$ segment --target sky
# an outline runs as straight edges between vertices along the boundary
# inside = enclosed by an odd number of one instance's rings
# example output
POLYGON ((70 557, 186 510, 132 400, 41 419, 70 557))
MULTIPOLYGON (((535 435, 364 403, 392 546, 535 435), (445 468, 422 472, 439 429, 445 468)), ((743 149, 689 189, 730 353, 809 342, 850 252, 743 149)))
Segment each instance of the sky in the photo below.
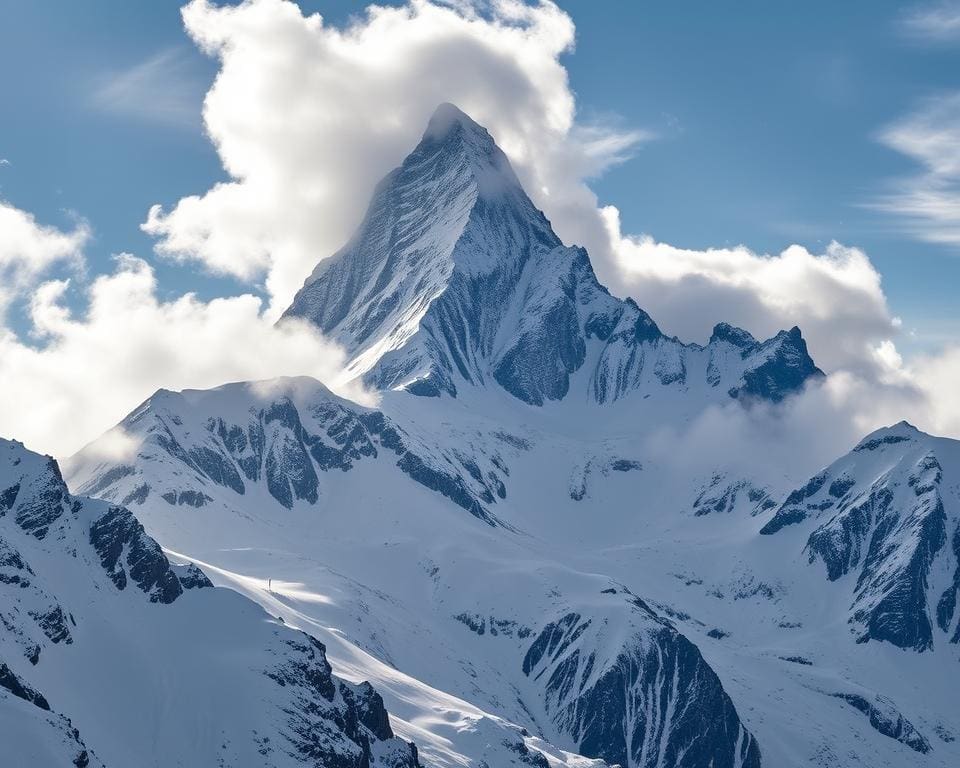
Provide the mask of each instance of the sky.
MULTIPOLYGON (((336 377, 338 354, 308 329, 292 331, 279 347, 309 344, 325 353, 316 371, 270 354, 257 365, 222 354, 218 333, 233 332, 273 350, 271 324, 317 261, 335 251, 359 219, 373 183, 411 149, 435 103, 453 100, 490 128, 565 241, 586 244, 602 279, 618 294, 632 294, 667 331, 702 343, 713 323, 728 319, 762 336, 799 323, 821 367, 877 386, 914 387, 921 371, 938 371, 936 386, 947 388, 960 338, 956 293, 960 278, 960 4, 871 2, 784 4, 745 2, 737 4, 618 2, 387 4, 397 10, 370 14, 354 2, 258 0, 232 10, 227 3, 171 2, 0 0, 0 197, 11 224, 0 231, 0 296, 7 369, 17 360, 31 375, 19 374, 10 390, 34 397, 39 377, 58 404, 42 427, 0 407, 0 432, 31 431, 39 447, 64 452, 108 426, 159 385, 211 386, 229 378, 308 372, 336 377), (134 367, 138 375, 68 441, 47 437, 58 421, 134 367), (110 368, 75 386, 63 370, 89 365, 92 353, 114 356, 110 368), (145 346, 128 328, 159 326, 170 335, 145 346), (177 340, 209 337, 204 349, 177 340), (123 319, 134 308, 142 325, 123 319)), ((960 421, 924 384, 930 427, 951 431, 960 421)))

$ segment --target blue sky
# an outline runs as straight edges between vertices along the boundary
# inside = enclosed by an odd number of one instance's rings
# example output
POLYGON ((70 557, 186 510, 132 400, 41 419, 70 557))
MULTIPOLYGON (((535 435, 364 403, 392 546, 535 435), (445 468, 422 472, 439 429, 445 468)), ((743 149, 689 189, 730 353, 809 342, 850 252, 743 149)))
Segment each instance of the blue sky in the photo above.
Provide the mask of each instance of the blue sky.
MULTIPOLYGON (((921 108, 927 99, 960 87, 960 43, 911 35, 902 22, 911 9, 897 3, 872 2, 785 4, 739 2, 736 15, 720 4, 561 1, 577 25, 577 51, 564 57, 581 117, 652 131, 658 138, 644 144, 631 159, 590 182, 601 200, 619 206, 625 231, 650 234, 673 245, 692 248, 744 244, 759 252, 777 252, 794 242, 818 252, 832 239, 864 249, 882 274, 891 307, 918 336, 901 340, 900 347, 924 349, 960 338, 955 288, 960 284, 960 247, 923 241, 896 216, 866 205, 919 169, 915 162, 877 140, 884 128, 921 108)), ((199 52, 183 30, 178 2, 22 2, 0 0, 0 81, 4 100, 0 152, 0 196, 46 223, 67 227, 75 213, 90 221, 95 237, 87 249, 88 271, 108 270, 109 255, 125 250, 150 259, 158 271, 162 296, 193 290, 206 297, 239 290, 239 282, 151 256, 153 241, 138 228, 152 203, 172 204, 185 195, 202 192, 226 176, 199 119, 202 97, 217 71, 217 63, 199 52)), ((301 2, 304 11, 320 11, 329 23, 343 23, 361 4, 344 2, 301 2)))

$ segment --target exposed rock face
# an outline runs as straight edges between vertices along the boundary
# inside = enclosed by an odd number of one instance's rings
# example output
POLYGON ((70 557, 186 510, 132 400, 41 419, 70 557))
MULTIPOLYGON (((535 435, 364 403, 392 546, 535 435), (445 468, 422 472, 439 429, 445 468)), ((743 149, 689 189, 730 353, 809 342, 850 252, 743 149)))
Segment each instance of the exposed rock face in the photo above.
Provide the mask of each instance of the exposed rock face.
POLYGON ((79 733, 72 725, 69 719, 52 711, 48 702, 43 695, 22 680, 4 663, 0 661, 0 712, 4 715, 0 719, 0 737, 4 746, 4 759, 15 765, 74 766, 78 768, 102 768, 102 763, 88 750, 79 733))
POLYGON ((875 697, 872 701, 862 695, 854 693, 834 693, 832 695, 845 701, 851 706, 868 717, 870 725, 881 734, 904 744, 920 754, 927 754, 931 749, 930 743, 896 708, 891 701, 882 697, 875 697))
POLYGON ((647 768, 663 765, 760 768, 761 756, 757 743, 741 723, 733 705, 713 670, 706 664, 697 648, 640 600, 632 597, 628 602, 611 597, 612 607, 617 614, 609 617, 570 612, 545 626, 530 644, 523 659, 523 671, 542 687, 548 713, 556 727, 575 741, 581 753, 614 764, 647 768), (633 630, 612 649, 610 625, 633 630))
POLYGON ((19 444, 0 440, 0 483, 11 492, 4 492, 0 524, 0 723, 5 759, 13 765, 122 765, 126 754, 150 754, 162 764, 183 764, 183 748, 192 764, 221 764, 241 766, 323 766, 327 768, 417 768, 416 748, 394 737, 382 700, 369 685, 349 685, 333 675, 320 642, 270 621, 259 608, 226 590, 216 589, 195 565, 174 567, 128 509, 68 494, 55 461, 28 452, 19 444), (152 711, 158 729, 182 734, 179 738, 138 742, 140 731, 122 726, 130 711, 152 711), (225 692, 229 698, 223 709, 201 712, 213 733, 212 744, 180 730, 181 722, 202 716, 194 708, 225 692), (172 694, 178 705, 172 710, 151 708, 172 694), (83 688, 92 675, 109 698, 83 688), (138 659, 136 681, 130 681, 129 660, 138 659), (66 649, 49 657, 45 651, 54 645, 66 649))
POLYGON ((956 450, 951 441, 933 438, 903 422, 869 435, 854 450, 790 494, 760 532, 768 536, 796 526, 803 529, 810 563, 822 562, 828 579, 836 582, 849 573, 857 574, 849 619, 860 642, 879 640, 922 651, 934 646, 936 625, 955 644, 958 640, 956 601, 960 579, 960 515, 955 496, 946 497, 947 477, 955 473, 956 450), (953 574, 942 593, 934 594, 931 577, 933 568, 953 574))
POLYGON ((796 327, 760 344, 745 331, 720 324, 706 348, 668 338, 634 301, 615 298, 598 282, 585 250, 564 246, 522 188, 507 159, 486 131, 449 103, 438 108, 417 148, 379 184, 361 229, 339 253, 319 263, 285 315, 307 318, 345 347, 351 357, 350 370, 380 390, 401 387, 417 395, 456 395, 460 386, 496 383, 518 398, 535 406, 567 396, 572 375, 586 366, 589 398, 603 404, 635 393, 697 385, 715 389, 714 398, 762 399, 777 402, 820 376, 796 327))
MULTIPOLYGON (((260 488, 289 510, 298 504, 315 505, 320 495, 324 473, 346 472, 361 462, 385 459, 416 482, 445 497, 489 525, 497 521, 489 508, 506 495, 507 468, 499 451, 468 452, 464 449, 444 448, 398 426, 380 412, 338 398, 317 381, 290 378, 286 392, 279 388, 275 397, 261 398, 249 384, 230 385, 206 392, 176 393, 160 391, 139 408, 118 427, 142 440, 138 459, 170 467, 169 482, 176 482, 176 487, 158 486, 155 471, 146 483, 141 469, 123 465, 96 471, 78 486, 81 493, 95 492, 107 500, 129 499, 139 487, 155 485, 165 503, 203 507, 188 500, 210 499, 215 486, 243 495, 260 488)), ((127 503, 142 504, 148 497, 143 495, 127 503)))
POLYGON ((756 486, 747 479, 732 479, 723 474, 717 474, 712 477, 710 481, 701 487, 692 505, 694 515, 699 516, 720 513, 730 513, 744 507, 752 515, 758 515, 777 506, 776 502, 771 499, 767 490, 756 486))
POLYGON ((183 591, 180 579, 176 576, 158 544, 146 534, 142 526, 128 510, 122 507, 111 507, 90 526, 90 543, 100 557, 101 564, 117 588, 122 590, 128 585, 128 576, 149 598, 151 602, 172 603, 183 591))

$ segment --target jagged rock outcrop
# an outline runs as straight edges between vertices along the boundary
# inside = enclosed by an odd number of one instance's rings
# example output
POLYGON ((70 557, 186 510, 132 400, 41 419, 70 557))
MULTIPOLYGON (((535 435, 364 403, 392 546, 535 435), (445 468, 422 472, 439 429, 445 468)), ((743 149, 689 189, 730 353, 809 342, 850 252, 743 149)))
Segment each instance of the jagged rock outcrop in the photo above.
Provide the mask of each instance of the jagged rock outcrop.
POLYGON ((928 740, 901 714, 890 700, 878 695, 871 700, 861 694, 846 692, 838 692, 831 695, 842 700, 867 717, 871 727, 879 733, 904 744, 917 753, 926 754, 932 750, 928 740))

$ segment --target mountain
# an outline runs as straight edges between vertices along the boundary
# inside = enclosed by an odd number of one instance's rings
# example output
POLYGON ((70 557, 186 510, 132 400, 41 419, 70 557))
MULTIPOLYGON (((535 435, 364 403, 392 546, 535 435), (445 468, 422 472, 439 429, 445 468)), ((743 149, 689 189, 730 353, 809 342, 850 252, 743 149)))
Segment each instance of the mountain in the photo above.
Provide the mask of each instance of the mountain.
MULTIPOLYGON (((745 331, 721 323, 703 347, 669 338, 631 301, 614 298, 598 284, 585 251, 560 244, 487 132, 450 105, 440 107, 415 151, 379 185, 365 221, 344 250, 321 262, 286 314, 310 319, 347 349, 352 374, 377 391, 377 407, 360 407, 305 377, 234 383, 207 391, 157 392, 107 434, 64 464, 72 489, 129 508, 168 552, 322 643, 336 676, 371 682, 389 711, 392 732, 417 745, 418 760, 432 768, 728 766, 953 766, 960 763, 960 715, 953 703, 960 674, 956 656, 956 442, 925 436, 901 424, 870 436, 821 473, 799 456, 778 466, 731 460, 724 438, 686 450, 669 436, 699 414, 737 414, 756 403, 778 404, 821 378, 797 328, 760 343, 745 331)), ((756 456, 792 436, 757 433, 756 456)))
POLYGON ((509 470, 496 450, 471 455, 454 444, 442 448, 413 428, 405 429, 377 410, 364 408, 334 395, 312 378, 282 379, 266 385, 234 384, 210 391, 158 392, 119 425, 117 432, 142 439, 138 459, 148 455, 154 467, 170 467, 166 474, 122 463, 79 483, 82 492, 126 504, 144 502, 152 493, 171 505, 201 507, 214 500, 209 494, 210 484, 230 490, 238 496, 268 496, 288 509, 301 504, 315 505, 322 492, 321 476, 331 470, 348 471, 357 464, 380 457, 392 459, 395 469, 492 525, 496 519, 486 508, 505 496, 504 480, 509 470))
POLYGON ((871 433, 849 453, 791 493, 760 533, 790 535, 804 538, 803 550, 811 565, 819 564, 828 579, 851 596, 848 622, 858 642, 885 641, 905 649, 926 651, 937 642, 960 643, 957 602, 960 585, 960 495, 957 490, 960 476, 960 445, 956 441, 928 436, 905 422, 871 433))
POLYGON ((435 112, 420 143, 401 165, 380 183, 358 232, 340 252, 320 262, 284 316, 307 318, 348 351, 350 371, 376 389, 404 388, 417 395, 455 395, 464 387, 496 383, 522 401, 536 405, 566 397, 575 378, 587 397, 602 404, 638 392, 648 395, 663 388, 704 390, 706 398, 763 398, 777 402, 823 374, 813 363, 797 327, 761 343, 741 329, 719 324, 706 348, 665 336, 653 320, 631 300, 618 300, 599 284, 585 250, 563 245, 544 216, 527 197, 507 159, 487 131, 449 103, 435 112))
POLYGON ((216 588, 194 565, 174 566, 126 508, 69 494, 55 461, 26 451, 21 444, 0 440, 0 677, 0 720, 5 766, 82 766, 163 765, 299 766, 409 768, 419 765, 414 747, 394 737, 380 696, 368 684, 352 685, 333 677, 322 644, 265 613, 260 607, 230 591, 216 588))
MULTIPOLYGON (((823 474, 821 489, 797 502, 808 481, 790 474, 774 485, 717 473, 686 476, 683 458, 649 454, 642 430, 595 434, 593 425, 565 419, 562 428, 543 410, 523 405, 527 418, 501 421, 458 403, 388 392, 379 411, 350 404, 310 379, 285 379, 205 391, 159 392, 119 426, 132 449, 123 460, 103 458, 115 435, 68 463, 72 483, 116 503, 126 498, 150 531, 180 557, 198 563, 215 583, 236 589, 322 642, 338 675, 370 680, 383 697, 396 732, 417 743, 423 765, 521 765, 542 755, 549 765, 576 765, 577 754, 627 766, 675 765, 835 765, 846 754, 875 766, 950 766, 956 758, 960 722, 949 702, 960 671, 951 642, 957 619, 934 631, 934 647, 906 653, 891 642, 859 642, 850 604, 864 559, 832 582, 819 554, 812 563, 807 540, 836 513, 827 501, 853 510, 886 482, 895 494, 888 510, 904 520, 925 509, 935 479, 917 471, 931 449, 937 458, 947 537, 930 565, 923 595, 933 623, 957 568, 950 542, 954 532, 956 442, 926 437, 900 426, 870 436, 823 474), (480 495, 485 484, 499 489, 482 517, 456 501, 440 474, 480 495), (810 516, 769 533, 798 503, 810 516)), ((896 575, 889 594, 912 594, 913 569, 888 567, 913 560, 899 552, 878 558, 888 566, 871 572, 896 575)), ((902 526, 877 522, 864 540, 912 545, 902 526)))
MULTIPOLYGON (((279 552, 334 563, 337 551, 349 556, 335 577, 362 615, 379 602, 377 614, 401 614, 389 630, 362 626, 347 632, 348 618, 308 609, 320 625, 338 626, 353 643, 406 671, 408 663, 423 664, 424 644, 441 641, 422 680, 478 704, 477 692, 463 686, 461 649, 465 631, 497 645, 479 650, 471 666, 491 652, 502 660, 487 671, 502 682, 490 683, 481 705, 527 730, 534 729, 586 756, 624 765, 652 765, 662 759, 674 765, 758 766, 759 750, 713 671, 694 646, 666 618, 627 590, 610 588, 606 580, 543 560, 516 538, 519 520, 504 521, 483 506, 506 501, 513 465, 533 447, 524 438, 483 422, 463 424, 464 431, 424 431, 418 418, 400 427, 383 413, 348 403, 311 379, 285 379, 264 384, 235 384, 208 391, 159 392, 116 428, 139 448, 131 463, 100 463, 73 467, 73 480, 83 492, 134 505, 168 547, 221 567, 236 567, 208 548, 247 551, 254 541, 272 557, 255 567, 284 568, 279 552), (382 555, 357 540, 399 534, 407 550, 413 536, 417 546, 402 565, 382 566, 382 555), (515 559, 530 567, 510 572, 511 587, 490 572, 515 559), (451 590, 459 597, 438 597, 432 607, 423 605, 423 591, 451 590), (472 584, 468 596, 460 583, 474 572, 489 574, 487 583, 472 584), (367 487, 381 490, 371 502, 364 498, 367 487), (419 636, 428 625, 432 641, 419 636)), ((297 577, 319 590, 315 573, 297 577)), ((303 622, 299 607, 288 620, 303 622)))

